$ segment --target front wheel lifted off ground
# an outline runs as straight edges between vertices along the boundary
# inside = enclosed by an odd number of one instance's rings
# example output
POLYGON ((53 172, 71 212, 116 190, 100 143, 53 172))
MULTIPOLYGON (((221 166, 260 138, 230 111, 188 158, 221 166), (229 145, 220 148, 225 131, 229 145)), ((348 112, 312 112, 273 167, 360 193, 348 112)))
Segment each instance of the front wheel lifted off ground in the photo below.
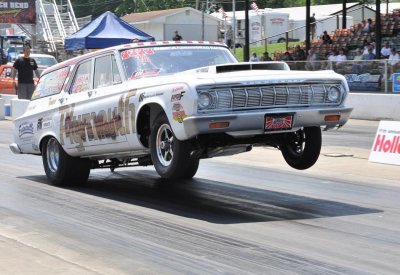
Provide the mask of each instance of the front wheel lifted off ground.
POLYGON ((193 177, 197 171, 199 163, 199 159, 191 156, 191 147, 189 141, 181 141, 176 138, 166 115, 163 113, 156 117, 151 129, 150 140, 150 148, 152 161, 157 172, 162 178, 169 179, 188 179, 193 177))
POLYGON ((311 167, 315 164, 319 157, 322 143, 321 131, 320 127, 306 127, 304 128, 292 133, 285 134, 284 144, 279 147, 285 160, 290 166, 296 169, 302 170, 307 169, 311 167))
POLYGON ((69 156, 63 149, 55 137, 51 137, 43 142, 42 149, 42 158, 45 172, 52 185, 63 186, 74 186, 84 184, 87 180, 90 173, 90 169, 91 165, 90 160, 86 159, 77 158, 69 156))

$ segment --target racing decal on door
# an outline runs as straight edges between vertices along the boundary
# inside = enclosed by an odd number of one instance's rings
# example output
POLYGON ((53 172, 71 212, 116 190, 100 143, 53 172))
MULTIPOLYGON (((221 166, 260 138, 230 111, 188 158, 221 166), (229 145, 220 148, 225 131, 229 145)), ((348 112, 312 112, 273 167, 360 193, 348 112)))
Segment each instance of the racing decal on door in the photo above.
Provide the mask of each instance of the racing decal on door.
POLYGON ((119 98, 117 106, 106 109, 88 113, 78 114, 74 113, 75 104, 59 107, 60 117, 60 144, 64 145, 68 140, 70 144, 77 144, 78 150, 84 150, 84 144, 91 141, 109 139, 114 139, 118 136, 125 136, 128 134, 136 132, 135 123, 135 107, 134 103, 130 103, 130 98, 136 95, 136 90, 133 90, 123 95, 119 98))

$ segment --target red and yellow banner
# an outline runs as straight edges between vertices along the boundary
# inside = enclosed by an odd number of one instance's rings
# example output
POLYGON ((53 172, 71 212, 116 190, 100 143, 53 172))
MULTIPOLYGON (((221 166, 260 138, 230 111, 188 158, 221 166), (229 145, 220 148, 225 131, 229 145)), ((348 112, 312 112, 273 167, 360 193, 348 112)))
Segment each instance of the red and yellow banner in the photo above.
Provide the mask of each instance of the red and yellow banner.
POLYGON ((0 23, 4 23, 27 24, 36 24, 36 15, 35 0, 7 0, 9 1, 0 0, 0 23))

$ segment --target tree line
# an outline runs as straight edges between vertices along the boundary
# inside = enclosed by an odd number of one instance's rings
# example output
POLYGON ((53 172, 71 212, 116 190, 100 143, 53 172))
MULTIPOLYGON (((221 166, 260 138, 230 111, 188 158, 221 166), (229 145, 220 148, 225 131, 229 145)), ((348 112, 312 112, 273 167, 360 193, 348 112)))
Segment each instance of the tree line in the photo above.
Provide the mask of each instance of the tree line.
MULTIPOLYGON (((232 0, 167 0, 71 0, 77 18, 91 15, 95 18, 106 11, 111 11, 120 16, 132 13, 146 12, 151 11, 170 9, 186 7, 199 8, 199 9, 204 8, 208 12, 218 11, 218 9, 222 7, 225 11, 232 11, 232 0), (205 2, 209 2, 209 6, 205 7, 205 2)), ((255 1, 260 9, 269 8, 284 8, 289 7, 304 6, 307 0, 258 0, 255 1)), ((311 5, 337 4, 342 3, 344 0, 311 0, 311 5)), ((244 0, 235 1, 236 10, 244 10, 245 8, 244 0)), ((375 0, 363 0, 357 2, 364 3, 375 3, 375 0)), ((253 2, 252 0, 249 0, 249 4, 253 2)))

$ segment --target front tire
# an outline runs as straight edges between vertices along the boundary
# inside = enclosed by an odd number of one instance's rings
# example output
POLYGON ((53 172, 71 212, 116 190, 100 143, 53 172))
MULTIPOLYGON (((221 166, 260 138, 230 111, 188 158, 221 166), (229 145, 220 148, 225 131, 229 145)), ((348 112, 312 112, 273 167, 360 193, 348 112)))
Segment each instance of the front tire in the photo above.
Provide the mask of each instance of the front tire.
POLYGON ((188 179, 193 177, 197 171, 199 163, 199 159, 195 157, 191 157, 191 147, 189 141, 181 141, 176 138, 169 123, 168 119, 164 113, 162 113, 156 118, 151 130, 150 137, 150 148, 152 161, 157 172, 163 179, 188 179))
POLYGON ((286 162, 292 167, 299 170, 303 170, 307 169, 311 167, 315 164, 319 157, 322 143, 321 131, 320 127, 306 127, 303 129, 301 129, 295 132, 286 134, 285 139, 285 143, 279 147, 286 162))
POLYGON ((47 176, 51 184, 58 186, 72 186, 81 185, 85 183, 89 177, 91 164, 90 161, 91 160, 79 158, 69 156, 63 149, 57 140, 53 136, 43 143, 42 150, 42 157, 44 169, 47 176))

